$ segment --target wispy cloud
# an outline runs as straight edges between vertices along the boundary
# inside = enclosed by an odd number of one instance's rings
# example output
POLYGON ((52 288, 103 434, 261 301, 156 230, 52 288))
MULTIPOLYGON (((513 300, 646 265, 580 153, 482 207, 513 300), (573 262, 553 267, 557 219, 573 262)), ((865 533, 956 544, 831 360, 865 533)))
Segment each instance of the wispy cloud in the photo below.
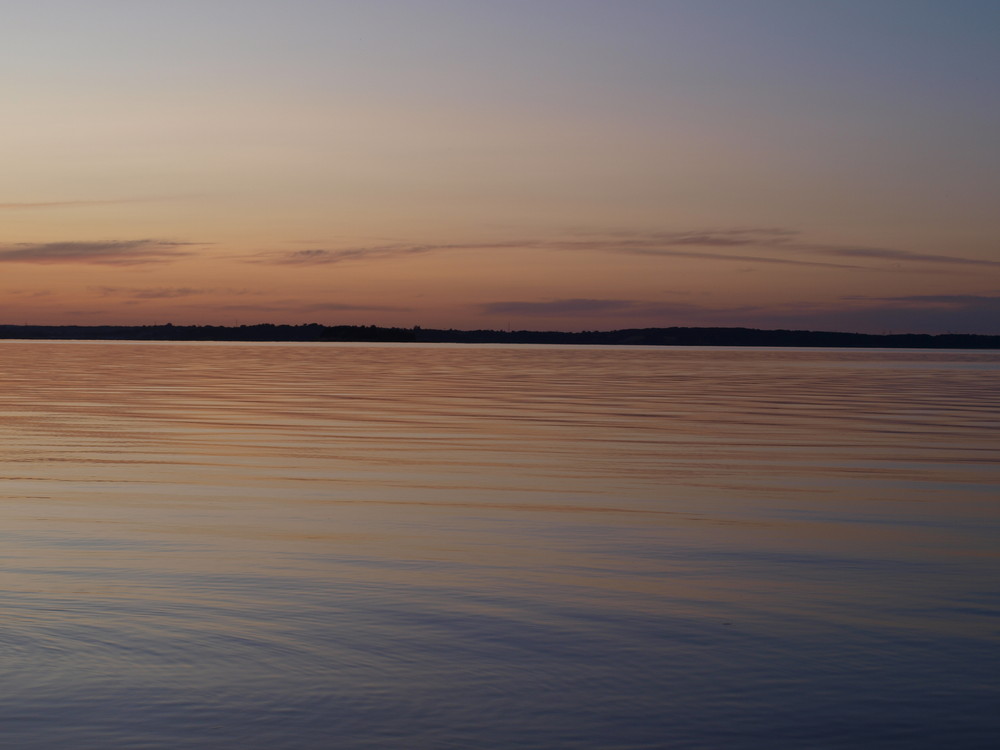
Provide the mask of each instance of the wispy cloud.
POLYGON ((636 245, 645 246, 651 243, 655 245, 725 247, 756 246, 770 246, 787 243, 800 234, 797 230, 772 227, 758 227, 756 228, 724 228, 681 231, 654 231, 646 232, 622 231, 588 235, 598 237, 606 242, 608 237, 621 245, 636 245))
POLYGON ((717 306, 647 300, 601 299, 572 298, 541 301, 501 301, 484 303, 478 306, 480 312, 489 316, 508 316, 528 319, 542 317, 561 318, 566 324, 575 319, 583 325, 600 327, 719 326, 857 331, 875 333, 892 332, 939 333, 950 332, 1000 334, 1000 296, 982 295, 915 295, 895 297, 851 296, 828 302, 798 301, 775 305, 717 306))
POLYGON ((485 314, 502 315, 547 315, 558 316, 587 315, 597 313, 607 313, 633 309, 636 303, 630 300, 570 298, 542 302, 510 301, 500 301, 481 304, 481 309, 485 314))
POLYGON ((299 302, 290 300, 279 300, 274 302, 261 304, 238 304, 214 306, 212 309, 231 311, 264 312, 332 312, 371 311, 406 311, 410 309, 405 307, 329 302, 331 303, 321 303, 303 304, 299 302))
POLYGON ((298 309, 311 312, 361 311, 405 311, 411 308, 396 306, 385 306, 358 304, 341 303, 318 303, 300 306, 298 309))
MULTIPOLYGON (((606 317, 621 317, 625 316, 648 317, 702 315, 713 313, 712 309, 692 304, 656 301, 612 299, 568 298, 545 301, 500 301, 484 303, 477 306, 480 312, 489 315, 504 315, 532 317, 543 316, 571 318, 598 315, 606 317)), ((757 308, 729 308, 723 311, 713 311, 726 314, 751 311, 757 308)))
POLYGON ((426 244, 415 244, 403 243, 333 249, 310 249, 286 251, 271 251, 258 254, 244 258, 249 262, 282 265, 323 265, 354 261, 375 261, 395 259, 401 257, 450 250, 491 249, 530 246, 532 243, 507 243, 426 244))
POLYGON ((258 262, 272 263, 279 265, 321 265, 362 260, 381 260, 394 258, 406 255, 422 254, 440 249, 440 246, 426 245, 387 245, 385 246, 361 247, 332 250, 328 249, 309 249, 275 253, 258 257, 258 262))
POLYGON ((102 286, 100 287, 92 287, 93 291, 97 291, 103 296, 122 296, 134 299, 169 299, 208 294, 217 291, 213 289, 201 289, 185 287, 177 287, 173 288, 163 287, 129 288, 102 286))
POLYGON ((48 209, 69 208, 114 205, 143 202, 158 199, 152 198, 134 198, 130 199, 85 200, 42 201, 34 202, 0 202, 0 210, 15 210, 48 209))
POLYGON ((171 261, 191 254, 179 248, 197 243, 150 239, 96 242, 82 241, 40 243, 22 243, 0 246, 0 263, 64 264, 135 265, 171 261))
POLYGON ((768 229, 740 229, 711 232, 663 232, 644 235, 614 235, 591 239, 573 239, 563 240, 541 239, 486 243, 460 243, 438 244, 402 243, 334 249, 313 249, 263 252, 245 259, 250 262, 284 265, 315 265, 339 263, 349 261, 373 261, 390 260, 405 256, 446 251, 470 251, 516 249, 529 249, 583 252, 587 251, 690 258, 711 260, 852 268, 857 267, 844 264, 738 254, 724 254, 693 250, 670 250, 669 246, 737 247, 776 243, 792 233, 786 230, 768 229))
POLYGON ((894 261, 903 263, 911 262, 952 265, 973 266, 1000 267, 1000 261, 971 258, 959 256, 919 253, 910 251, 880 248, 802 244, 799 249, 832 256, 884 260, 894 261))
POLYGON ((883 297, 878 297, 855 295, 840 297, 844 300, 895 304, 899 306, 919 306, 923 307, 930 305, 953 308, 973 308, 981 310, 1000 310, 1000 296, 984 295, 957 294, 952 295, 944 294, 940 295, 918 295, 883 297))
POLYGON ((650 257, 677 258, 748 265, 759 264, 884 272, 939 272, 948 267, 999 267, 1000 262, 953 255, 924 253, 898 249, 804 242, 800 231, 776 227, 726 228, 683 231, 624 232, 591 233, 563 238, 526 239, 491 243, 397 243, 330 249, 320 248, 264 252, 243 258, 248 262, 295 266, 367 261, 372 262, 390 261, 402 257, 448 251, 474 251, 516 249, 531 249, 543 251, 581 252, 637 255, 650 257))
POLYGON ((875 332, 958 333, 1000 334, 1000 296, 958 294, 954 295, 917 295, 888 297, 844 296, 840 304, 815 305, 762 310, 749 318, 750 324, 763 327, 787 326, 792 323, 799 327, 875 332))
POLYGON ((15 289, 13 290, 6 290, 4 295, 14 295, 32 298, 51 296, 52 294, 51 290, 37 290, 15 289))
POLYGON ((965 266, 1000 266, 1000 261, 986 260, 953 255, 920 253, 906 250, 848 245, 808 243, 801 240, 802 233, 796 230, 781 228, 738 228, 675 232, 650 232, 644 233, 626 232, 612 233, 609 237, 617 239, 600 238, 568 241, 559 244, 567 249, 595 249, 637 254, 696 258, 725 261, 742 261, 872 270, 897 270, 899 268, 863 266, 803 259, 801 255, 817 255, 864 260, 877 260, 907 263, 965 266), (742 253, 717 253, 694 251, 679 251, 672 248, 692 246, 710 248, 753 248, 781 253, 797 253, 799 257, 794 258, 754 255, 742 253))
POLYGON ((860 269, 859 265, 766 256, 745 254, 729 254, 712 252, 675 250, 665 247, 652 245, 648 246, 634 245, 617 247, 609 246, 587 247, 581 244, 569 244, 565 249, 595 249, 627 254, 661 257, 692 258, 691 259, 746 263, 758 263, 782 265, 805 266, 825 268, 860 269))

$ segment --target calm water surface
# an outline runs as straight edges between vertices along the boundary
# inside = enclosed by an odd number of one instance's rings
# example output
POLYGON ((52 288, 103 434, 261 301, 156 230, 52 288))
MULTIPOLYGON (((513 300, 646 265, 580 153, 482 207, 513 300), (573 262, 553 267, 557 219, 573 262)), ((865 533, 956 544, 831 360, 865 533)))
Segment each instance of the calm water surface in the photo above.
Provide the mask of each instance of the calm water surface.
POLYGON ((357 345, 0 342, 0 746, 20 749, 217 748, 727 748, 994 748, 1000 727, 1000 523, 1000 352, 968 352, 357 345))

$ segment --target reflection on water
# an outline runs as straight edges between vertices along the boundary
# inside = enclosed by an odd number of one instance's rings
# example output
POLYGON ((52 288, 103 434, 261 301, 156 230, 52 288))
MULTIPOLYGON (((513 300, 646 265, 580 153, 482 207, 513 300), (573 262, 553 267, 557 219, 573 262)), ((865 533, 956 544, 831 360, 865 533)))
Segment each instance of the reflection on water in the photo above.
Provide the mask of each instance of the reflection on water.
POLYGON ((21 748, 992 748, 997 733, 998 545, 1000 353, 955 352, 360 345, 1 342, 0 347, 0 599, 3 702, 0 706, 0 745, 21 748))

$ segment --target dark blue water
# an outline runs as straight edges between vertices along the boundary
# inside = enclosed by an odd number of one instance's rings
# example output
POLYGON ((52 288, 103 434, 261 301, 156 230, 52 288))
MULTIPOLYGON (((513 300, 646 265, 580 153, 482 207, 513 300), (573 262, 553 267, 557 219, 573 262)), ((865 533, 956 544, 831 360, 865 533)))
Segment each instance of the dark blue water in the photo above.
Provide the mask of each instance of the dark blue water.
POLYGON ((998 734, 1000 423, 1000 353, 883 351, 73 343, 0 343, 0 747, 25 748, 993 748, 998 734))

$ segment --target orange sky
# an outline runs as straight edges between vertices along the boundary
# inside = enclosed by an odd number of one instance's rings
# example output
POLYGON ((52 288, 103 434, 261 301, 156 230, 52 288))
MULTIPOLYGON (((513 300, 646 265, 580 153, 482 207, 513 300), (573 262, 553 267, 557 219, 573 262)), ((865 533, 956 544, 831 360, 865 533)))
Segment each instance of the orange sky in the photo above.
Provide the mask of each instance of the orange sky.
POLYGON ((854 330, 1000 333, 1000 221, 994 204, 1000 187, 1000 104, 986 71, 1000 56, 986 31, 1000 21, 997 6, 966 0, 937 11, 897 2, 843 2, 835 8, 773 0, 644 3, 552 2, 541 5, 443 1, 348 3, 277 2, 132 4, 101 1, 16 7, 1 33, 8 71, 0 197, 0 323, 305 323, 585 329, 680 325, 737 325, 854 330))

